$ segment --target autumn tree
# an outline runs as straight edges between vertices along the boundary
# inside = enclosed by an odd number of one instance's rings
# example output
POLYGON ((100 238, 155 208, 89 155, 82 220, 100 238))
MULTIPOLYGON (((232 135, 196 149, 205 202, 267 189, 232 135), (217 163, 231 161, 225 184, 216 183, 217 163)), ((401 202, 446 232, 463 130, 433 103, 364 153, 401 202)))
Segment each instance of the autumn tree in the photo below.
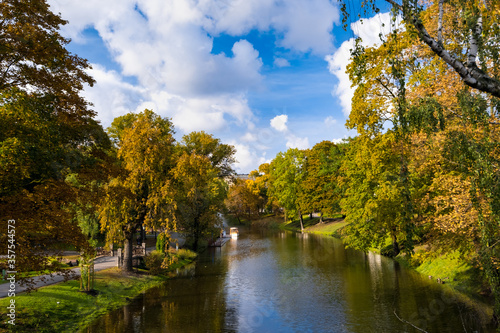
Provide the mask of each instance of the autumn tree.
MULTIPOLYGON (((64 180, 71 174, 90 174, 96 171, 95 167, 103 162, 102 152, 109 148, 109 141, 101 126, 93 119, 94 113, 80 94, 84 85, 93 83, 92 79, 86 72, 88 65, 86 61, 68 52, 65 47, 69 40, 62 38, 57 30, 66 22, 51 12, 46 1, 7 1, 0 2, 0 127, 0 199, 1 225, 6 230, 7 219, 16 219, 17 271, 40 270, 47 268, 47 250, 56 250, 72 244, 79 249, 89 249, 89 245, 74 219, 76 213, 70 208, 82 194, 81 189, 64 180)), ((7 243, 2 233, 1 252, 6 253, 4 247, 7 243)))
POLYGON ((217 234, 221 226, 221 222, 219 214, 223 209, 227 191, 225 182, 219 176, 221 170, 214 166, 209 157, 192 153, 183 152, 177 161, 175 166, 171 171, 171 177, 164 188, 164 193, 169 197, 173 198, 173 203, 174 207, 173 212, 178 228, 186 234, 192 241, 193 250, 197 251, 200 245, 200 240, 213 234, 217 234))
POLYGON ((245 216, 249 219, 259 214, 259 209, 263 203, 263 199, 260 195, 260 190, 252 179, 246 180, 236 179, 229 187, 228 192, 228 196, 225 203, 227 208, 238 220, 241 224, 240 218, 245 216))
MULTIPOLYGON (((440 58, 461 77, 462 81, 468 86, 496 97, 500 97, 500 76, 498 63, 499 59, 498 54, 499 37, 500 5, 497 1, 482 0, 462 1, 464 0, 408 1, 387 0, 383 1, 371 0, 362 0, 363 14, 376 13, 380 11, 380 3, 390 4, 393 9, 393 15, 402 17, 407 29, 414 32, 413 41, 419 40, 427 45, 434 55, 440 58), (448 38, 453 35, 460 38, 460 44, 451 43, 448 38), (435 18, 435 23, 427 21, 422 17, 428 14, 435 18)), ((343 21, 346 27, 349 16, 362 13, 348 13, 347 1, 342 1, 341 9, 344 15, 343 21)))
MULTIPOLYGON (((499 4, 492 1, 428 1, 422 5, 409 1, 398 2, 390 0, 396 14, 401 14, 405 24, 403 29, 393 29, 392 33, 384 37, 381 47, 362 47, 358 41, 353 53, 353 60, 348 70, 356 90, 348 126, 356 128, 364 140, 382 137, 389 127, 396 136, 396 148, 401 158, 399 178, 404 186, 403 197, 407 198, 402 211, 406 212, 405 225, 415 227, 414 221, 432 221, 431 231, 441 238, 447 235, 449 244, 461 244, 460 248, 474 252, 496 299, 495 314, 500 317, 500 273, 498 265, 499 252, 493 244, 497 244, 499 239, 498 229, 500 197, 497 192, 498 184, 498 138, 496 134, 499 90, 498 71, 498 35, 499 4), (428 149, 432 144, 434 151, 426 151, 440 159, 432 168, 413 153, 409 148, 428 149), (468 188, 468 193, 463 193, 464 188, 468 188)), ((375 1, 364 1, 371 4, 376 11, 375 1)))
POLYGON ((148 109, 134 116, 126 115, 115 119, 108 132, 116 134, 117 150, 116 156, 119 167, 118 174, 110 179, 105 188, 107 194, 101 205, 100 218, 103 230, 107 233, 108 242, 119 241, 124 241, 124 259, 123 270, 132 271, 133 234, 142 226, 168 226, 175 227, 175 222, 171 217, 172 197, 167 195, 165 187, 169 179, 169 174, 174 165, 173 157, 174 151, 173 126, 169 119, 163 118, 148 109), (128 121, 134 117, 135 121, 128 121), (123 126, 124 122, 129 126, 123 126))
POLYGON ((180 150, 190 154, 194 154, 207 157, 210 161, 213 167, 217 169, 219 177, 227 177, 235 173, 231 166, 235 161, 234 157, 235 151, 234 146, 222 143, 220 139, 212 137, 214 136, 203 131, 199 132, 192 132, 186 135, 184 135, 179 145, 180 150))

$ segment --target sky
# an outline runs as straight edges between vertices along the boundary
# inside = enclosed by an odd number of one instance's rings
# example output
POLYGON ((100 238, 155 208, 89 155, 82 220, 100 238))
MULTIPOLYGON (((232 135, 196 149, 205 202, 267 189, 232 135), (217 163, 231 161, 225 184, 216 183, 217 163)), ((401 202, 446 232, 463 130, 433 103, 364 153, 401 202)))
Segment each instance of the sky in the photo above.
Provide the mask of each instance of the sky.
POLYGON ((389 13, 383 13, 365 19, 362 24, 351 20, 347 32, 342 28, 341 15, 337 0, 85 0, 49 0, 52 10, 70 22, 61 29, 62 35, 71 39, 68 50, 88 60, 92 67, 88 73, 97 81, 93 87, 86 87, 82 94, 92 103, 98 119, 105 129, 115 118, 130 112, 140 112, 147 108, 164 117, 170 118, 174 124, 176 140, 193 131, 205 131, 236 147, 235 171, 246 174, 289 148, 307 149, 324 140, 337 141, 357 134, 345 128, 353 92, 345 68, 348 63, 355 36, 361 36, 366 45, 378 44, 383 22, 389 22, 389 13))

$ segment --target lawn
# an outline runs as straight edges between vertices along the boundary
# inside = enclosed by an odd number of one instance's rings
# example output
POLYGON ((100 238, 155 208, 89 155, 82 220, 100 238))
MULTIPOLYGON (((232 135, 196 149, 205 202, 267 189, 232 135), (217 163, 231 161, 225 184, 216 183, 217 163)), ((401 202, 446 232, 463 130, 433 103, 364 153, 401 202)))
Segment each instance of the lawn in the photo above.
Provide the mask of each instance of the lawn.
MULTIPOLYGON (((7 329, 13 332, 25 332, 29 331, 46 332, 74 332, 88 325, 95 319, 111 310, 122 306, 145 290, 162 283, 168 278, 134 273, 125 275, 117 268, 110 268, 96 273, 95 288, 98 292, 95 297, 79 291, 79 280, 74 280, 41 288, 32 293, 16 295, 16 325, 12 326, 6 323, 4 315, 0 324, 0 331, 7 329)), ((0 299, 0 307, 5 309, 9 303, 10 297, 0 299)))

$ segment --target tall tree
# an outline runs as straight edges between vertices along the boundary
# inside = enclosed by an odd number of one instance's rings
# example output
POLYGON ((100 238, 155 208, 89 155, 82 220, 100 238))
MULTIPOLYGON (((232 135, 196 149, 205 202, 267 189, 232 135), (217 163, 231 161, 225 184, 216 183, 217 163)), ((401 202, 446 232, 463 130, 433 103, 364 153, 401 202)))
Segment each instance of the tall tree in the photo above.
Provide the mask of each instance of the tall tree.
POLYGON ((284 153, 280 152, 271 163, 269 169, 270 183, 269 192, 269 196, 277 199, 280 204, 285 210, 285 217, 292 217, 298 215, 301 225, 301 230, 303 230, 302 212, 298 202, 300 187, 304 178, 304 169, 305 155, 303 151, 295 148, 290 148, 284 153))
POLYGON ((169 197, 174 198, 174 215, 178 225, 179 229, 183 231, 192 239, 193 248, 196 252, 200 244, 200 240, 204 237, 213 234, 218 234, 218 230, 220 230, 221 222, 219 215, 223 208, 224 200, 227 194, 227 190, 225 182, 218 177, 220 170, 213 166, 211 161, 207 156, 203 156, 193 153, 189 154, 185 152, 178 159, 175 168, 172 169, 172 177, 165 187, 165 191, 169 197))
POLYGON ((305 174, 299 193, 299 204, 304 212, 321 212, 321 220, 322 222, 323 213, 332 214, 340 212, 341 189, 338 183, 339 171, 343 157, 343 153, 342 148, 329 141, 323 141, 315 145, 311 149, 306 151, 306 157, 304 166, 305 174))
MULTIPOLYGON (((19 271, 45 269, 47 263, 45 250, 54 250, 61 246, 73 245, 80 249, 87 248, 88 244, 74 221, 74 212, 70 208, 81 194, 81 190, 64 181, 69 174, 92 173, 99 162, 102 150, 109 148, 109 141, 101 126, 92 118, 95 114, 80 93, 85 84, 92 84, 93 80, 86 72, 89 66, 86 61, 68 52, 64 47, 69 41, 61 37, 58 30, 66 22, 51 12, 46 1, 27 1, 7 0, 0 3, 0 217, 0 226, 6 230, 7 221, 14 218, 17 222, 16 229, 17 254, 19 259, 16 263, 19 271)), ((7 243, 2 233, 0 249, 3 254, 7 243)))
POLYGON ((213 167, 217 169, 219 177, 227 177, 235 173, 231 166, 235 161, 234 156, 235 152, 235 148, 230 145, 221 143, 221 140, 213 137, 214 136, 203 131, 199 132, 192 132, 183 136, 179 148, 189 154, 193 154, 208 157, 213 167))
MULTIPOLYGON (((68 23, 50 10, 48 3, 44 0, 5 0, 0 3, 0 91, 5 91, 15 87, 27 91, 53 96, 56 100, 56 107, 65 111, 59 118, 67 117, 71 114, 80 116, 84 115, 91 116, 95 113, 87 108, 88 102, 79 94, 85 84, 93 85, 94 81, 85 71, 89 66, 87 61, 67 51, 65 46, 69 43, 69 39, 63 38, 59 32, 60 27, 68 23)), ((72 118, 67 118, 69 124, 72 118)))
POLYGON ((170 218, 171 198, 165 195, 164 188, 169 178, 169 173, 174 165, 173 159, 174 149, 173 126, 169 119, 162 118, 150 110, 146 110, 136 116, 136 120, 128 123, 129 118, 135 118, 129 115, 116 118, 108 131, 117 134, 118 144, 117 158, 120 166, 119 174, 111 179, 106 188, 107 194, 102 204, 100 216, 103 228, 107 233, 109 242, 115 240, 124 241, 124 271, 132 271, 133 236, 137 229, 144 225, 150 226, 171 225, 175 222, 170 218), (125 121, 129 126, 122 126, 125 121))

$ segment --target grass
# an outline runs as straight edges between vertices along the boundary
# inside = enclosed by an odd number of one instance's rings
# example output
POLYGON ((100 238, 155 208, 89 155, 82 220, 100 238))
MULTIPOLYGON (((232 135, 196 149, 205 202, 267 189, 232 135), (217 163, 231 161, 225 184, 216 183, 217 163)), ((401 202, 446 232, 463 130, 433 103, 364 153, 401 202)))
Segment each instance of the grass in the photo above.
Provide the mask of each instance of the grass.
MULTIPOLYGON (((329 218, 324 217, 324 223, 319 223, 320 219, 317 217, 310 218, 309 215, 303 217, 304 232, 329 236, 339 237, 339 230, 347 225, 342 218, 342 214, 339 214, 329 218)), ((281 229, 292 231, 300 231, 300 221, 297 219, 290 222, 280 224, 281 229)))
MULTIPOLYGON (((129 299, 133 298, 149 288, 159 285, 165 281, 166 277, 133 273, 125 276, 118 268, 110 268, 96 273, 95 288, 98 292, 95 297, 79 291, 79 280, 73 280, 41 288, 32 293, 16 295, 16 325, 12 326, 4 322, 0 322, 0 331, 7 329, 13 332, 25 332, 29 331, 46 332, 75 332, 91 323, 95 319, 113 309, 119 308, 127 303, 129 299)), ((0 308, 5 309, 11 298, 0 299, 0 308)))
POLYGON ((405 256, 399 255, 394 259, 406 266, 411 268, 435 281, 439 279, 444 283, 472 298, 477 299, 484 300, 483 295, 487 294, 488 287, 486 282, 482 276, 480 270, 470 264, 469 258, 465 258, 457 251, 440 254, 436 254, 431 251, 427 251, 417 250, 415 254, 409 261, 405 256))

